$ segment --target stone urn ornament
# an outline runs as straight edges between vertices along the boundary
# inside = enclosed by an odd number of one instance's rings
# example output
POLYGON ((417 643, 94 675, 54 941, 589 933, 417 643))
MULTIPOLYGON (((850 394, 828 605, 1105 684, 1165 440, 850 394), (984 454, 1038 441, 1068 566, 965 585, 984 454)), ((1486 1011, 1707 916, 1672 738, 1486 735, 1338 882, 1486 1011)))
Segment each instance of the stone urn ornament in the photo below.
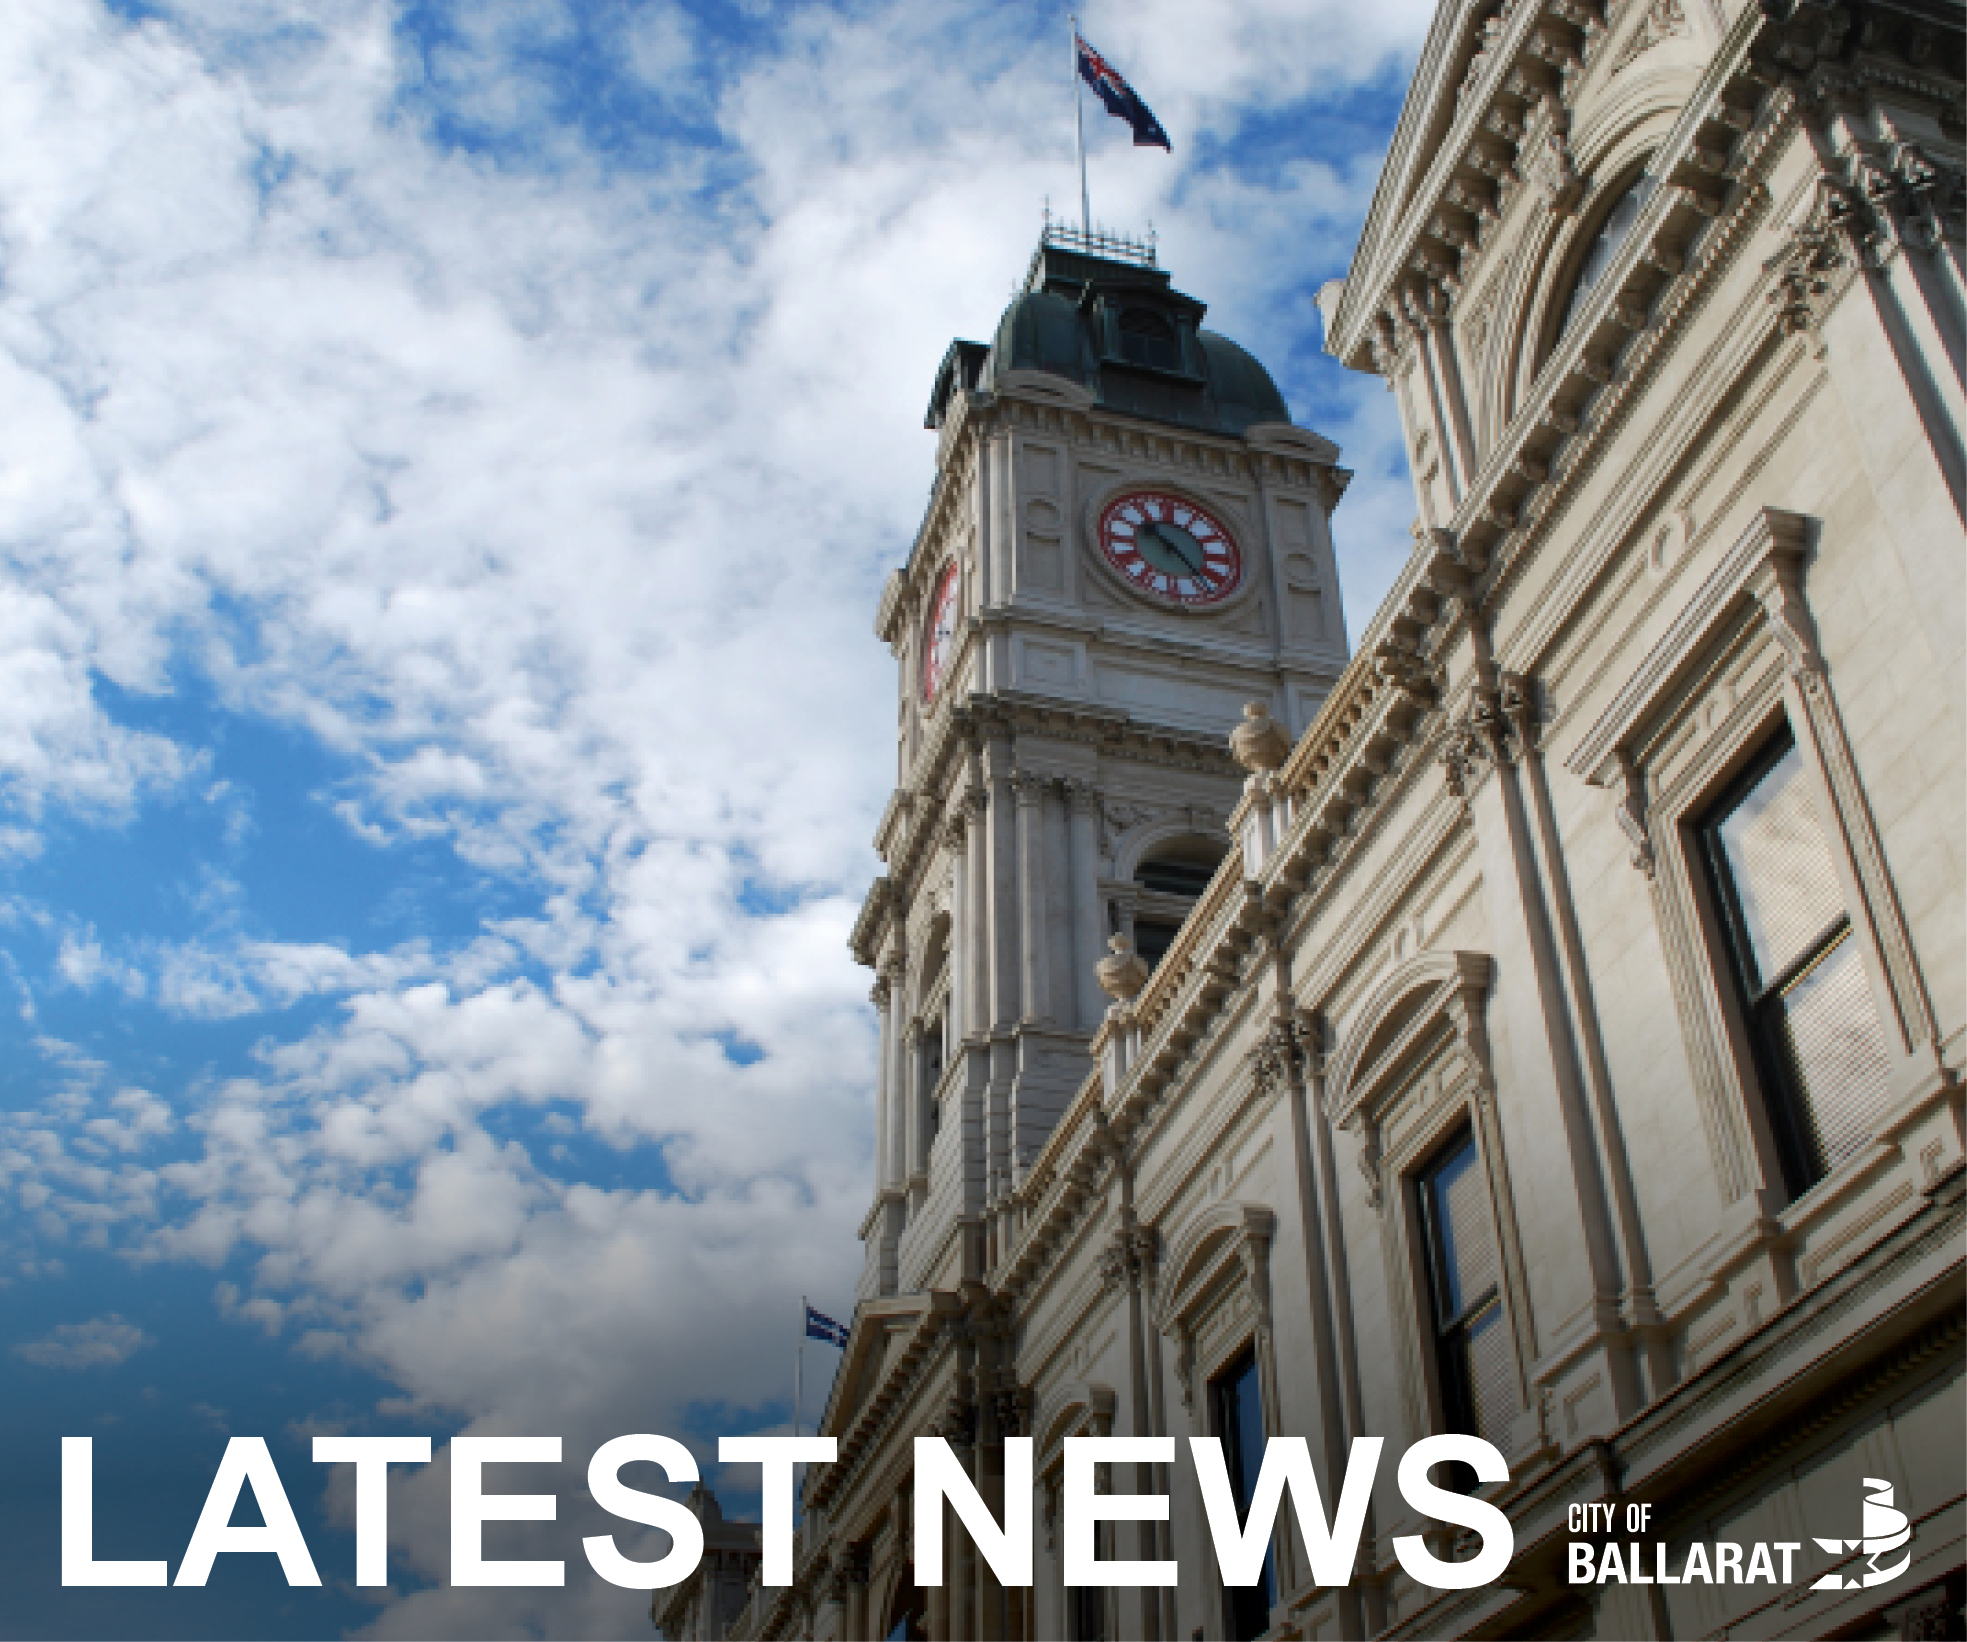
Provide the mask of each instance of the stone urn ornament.
POLYGON ((1236 726, 1229 737, 1232 754, 1241 766, 1253 773, 1278 770, 1289 754, 1291 743, 1284 729, 1270 714, 1268 706, 1260 701, 1250 701, 1243 707, 1244 722, 1236 726))
POLYGON ((1107 994, 1119 1002, 1128 1002, 1139 995, 1150 975, 1149 967, 1138 955, 1130 938, 1124 934, 1116 934, 1109 940, 1110 954, 1095 965, 1098 983, 1107 994))

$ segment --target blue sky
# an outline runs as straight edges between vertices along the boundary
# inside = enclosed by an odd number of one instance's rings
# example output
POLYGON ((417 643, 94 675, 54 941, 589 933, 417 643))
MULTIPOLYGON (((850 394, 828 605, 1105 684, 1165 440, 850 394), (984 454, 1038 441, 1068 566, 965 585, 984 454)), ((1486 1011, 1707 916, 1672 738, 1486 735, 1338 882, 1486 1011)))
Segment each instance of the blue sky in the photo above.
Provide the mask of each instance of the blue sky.
MULTIPOLYGON (((575 1541, 593 1526, 580 1469, 599 1440, 640 1428, 692 1441, 786 1424, 797 1298, 849 1308, 868 1184, 873 1018, 844 939, 875 863, 868 840, 891 781, 892 663, 869 633, 880 580, 907 552, 932 471, 921 406, 950 336, 988 337, 1042 220, 1076 199, 1063 13, 1042 4, 671 5, 649 0, 13 0, 0 20, 0 1412, 0 1635, 646 1635, 645 1605, 587 1575, 575 1541), (565 1592, 450 1591, 443 1461, 393 1488, 391 1591, 353 1590, 352 1491, 306 1458, 316 1432, 560 1434, 568 1445, 558 1524, 494 1531, 575 1557, 565 1592), (206 1591, 71 1592, 55 1583, 58 1435, 96 1438, 99 1555, 179 1559, 227 1435, 267 1437, 328 1585, 290 1593, 264 1557, 224 1558, 206 1591)), ((1152 105, 1176 144, 1164 157, 1088 108, 1094 214, 1129 232, 1153 227, 1176 282, 1272 367, 1299 420, 1338 440, 1359 477, 1335 521, 1350 625, 1360 628, 1403 557, 1411 502, 1386 393, 1323 357, 1311 293, 1344 270, 1430 7, 1318 0, 1090 0, 1081 26, 1152 105)))

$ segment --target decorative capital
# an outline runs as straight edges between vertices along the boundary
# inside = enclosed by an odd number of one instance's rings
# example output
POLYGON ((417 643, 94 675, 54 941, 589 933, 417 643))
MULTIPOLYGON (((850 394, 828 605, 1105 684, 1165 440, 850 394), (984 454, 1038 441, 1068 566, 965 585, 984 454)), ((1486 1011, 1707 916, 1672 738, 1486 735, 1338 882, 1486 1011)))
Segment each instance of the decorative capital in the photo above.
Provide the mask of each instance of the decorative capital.
POLYGON ((1260 1094, 1267 1094, 1280 1083, 1296 1083, 1300 1077, 1305 1060, 1299 1028, 1292 1020, 1276 1021, 1262 1036, 1250 1057, 1255 1087, 1260 1094))
POLYGON ((1029 1434, 1033 1398, 1031 1390, 1012 1381, 994 1394, 992 1409, 999 1439, 1029 1434))
POLYGON ((1103 1292, 1111 1292, 1124 1288, 1138 1290, 1144 1287, 1152 1287, 1159 1254, 1159 1233, 1152 1227, 1133 1223, 1117 1229, 1101 1252, 1100 1269, 1103 1292))
POLYGON ((1091 782, 1085 779, 1075 777, 1061 780, 1060 787, 1072 815, 1098 817, 1101 791, 1091 782))
POLYGON ((1465 715, 1447 727, 1440 745, 1439 755, 1449 792, 1466 806, 1474 789, 1493 761, 1492 749, 1486 737, 1480 732, 1471 715, 1465 715))

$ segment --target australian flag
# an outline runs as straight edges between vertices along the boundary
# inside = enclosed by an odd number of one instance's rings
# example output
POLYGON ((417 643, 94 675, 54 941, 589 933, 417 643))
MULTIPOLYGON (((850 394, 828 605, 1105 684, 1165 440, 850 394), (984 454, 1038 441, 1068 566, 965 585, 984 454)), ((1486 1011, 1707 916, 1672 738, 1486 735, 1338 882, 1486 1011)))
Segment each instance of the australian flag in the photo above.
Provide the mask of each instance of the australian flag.
POLYGON ((1097 94, 1109 113, 1129 124, 1135 146, 1156 146, 1171 151, 1170 140, 1153 114, 1122 76, 1075 31, 1078 72, 1097 94))
POLYGON ((849 1327, 805 1304, 805 1335, 844 1349, 849 1339, 849 1327))

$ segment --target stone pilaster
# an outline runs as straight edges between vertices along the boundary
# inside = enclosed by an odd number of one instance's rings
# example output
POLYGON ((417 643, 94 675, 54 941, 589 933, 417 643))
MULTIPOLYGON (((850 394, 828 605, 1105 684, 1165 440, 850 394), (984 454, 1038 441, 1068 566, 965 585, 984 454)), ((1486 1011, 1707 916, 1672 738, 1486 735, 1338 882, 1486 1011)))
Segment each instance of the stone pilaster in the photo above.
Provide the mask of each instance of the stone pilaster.
POLYGON ((1019 924, 1022 931, 1022 971, 1023 1019, 1048 1020, 1053 1017, 1048 958, 1044 936, 1046 917, 1044 838, 1044 806, 1049 783, 1044 778, 1022 773, 1013 779, 1017 817, 1019 924))
POLYGON ((1087 782, 1073 781, 1065 789, 1069 818, 1069 871, 1072 929, 1072 999, 1079 1030, 1095 1031, 1104 1015, 1105 1000, 1097 979, 1096 966, 1105 953, 1105 922, 1098 892, 1098 794, 1087 782))

